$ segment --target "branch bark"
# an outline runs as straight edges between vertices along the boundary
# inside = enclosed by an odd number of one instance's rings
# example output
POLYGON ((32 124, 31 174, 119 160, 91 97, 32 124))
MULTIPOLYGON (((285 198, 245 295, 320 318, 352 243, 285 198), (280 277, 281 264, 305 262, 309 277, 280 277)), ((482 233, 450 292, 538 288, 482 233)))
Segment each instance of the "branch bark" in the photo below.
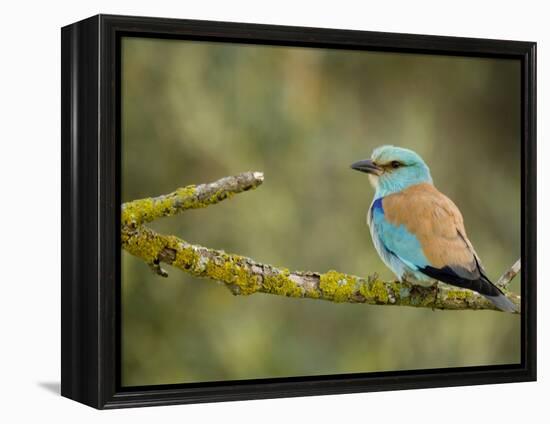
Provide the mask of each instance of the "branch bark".
MULTIPOLYGON (((332 270, 322 273, 307 271, 290 271, 285 268, 257 262, 250 258, 189 243, 173 235, 163 235, 143 225, 161 217, 172 216, 185 210, 206 207, 231 197, 235 194, 257 188, 264 181, 263 172, 247 172, 234 176, 226 177, 212 183, 185 187, 163 196, 132 201, 122 205, 121 234, 122 248, 145 261, 158 275, 167 276, 166 272, 160 266, 161 262, 171 265, 195 276, 220 281, 235 295, 249 295, 255 293, 263 293, 291 297, 318 299, 337 302, 423 307, 446 310, 497 310, 494 305, 476 292, 440 284, 438 292, 430 287, 423 287, 409 282, 383 281, 375 274, 364 278, 332 270)), ((505 286, 519 271, 519 261, 498 280, 508 297, 520 308, 520 297, 505 290, 505 286)))
POLYGON ((503 274, 499 279, 496 284, 498 286, 502 289, 505 289, 520 271, 521 269, 521 259, 518 259, 512 266, 512 267, 503 274))

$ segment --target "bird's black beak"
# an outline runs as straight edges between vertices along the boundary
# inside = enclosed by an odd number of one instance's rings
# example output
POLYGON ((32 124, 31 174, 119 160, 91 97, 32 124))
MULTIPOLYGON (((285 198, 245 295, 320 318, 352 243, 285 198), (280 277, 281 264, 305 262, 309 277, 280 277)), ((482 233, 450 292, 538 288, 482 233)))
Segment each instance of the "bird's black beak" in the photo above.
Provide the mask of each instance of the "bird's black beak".
POLYGON ((353 163, 351 166, 352 169, 367 173, 372 174, 379 176, 383 173, 383 169, 377 165, 370 159, 365 159, 367 160, 363 160, 353 163))

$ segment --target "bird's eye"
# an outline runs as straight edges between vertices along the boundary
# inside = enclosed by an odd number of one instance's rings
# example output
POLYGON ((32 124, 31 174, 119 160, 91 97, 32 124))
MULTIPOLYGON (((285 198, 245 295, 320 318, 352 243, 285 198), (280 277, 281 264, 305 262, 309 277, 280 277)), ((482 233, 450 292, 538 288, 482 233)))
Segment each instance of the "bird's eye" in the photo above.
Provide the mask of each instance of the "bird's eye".
POLYGON ((402 164, 398 161, 392 161, 391 163, 391 167, 395 169, 399 168, 401 165, 402 164))

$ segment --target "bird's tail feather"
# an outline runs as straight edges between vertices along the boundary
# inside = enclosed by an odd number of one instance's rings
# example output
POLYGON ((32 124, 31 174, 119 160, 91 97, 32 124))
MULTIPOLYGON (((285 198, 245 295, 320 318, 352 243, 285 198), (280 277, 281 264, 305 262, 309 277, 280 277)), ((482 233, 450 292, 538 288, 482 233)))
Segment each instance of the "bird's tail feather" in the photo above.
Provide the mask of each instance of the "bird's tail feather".
POLYGON ((503 311, 508 312, 518 312, 518 309, 516 305, 502 293, 498 293, 497 295, 492 295, 482 294, 498 308, 503 311))

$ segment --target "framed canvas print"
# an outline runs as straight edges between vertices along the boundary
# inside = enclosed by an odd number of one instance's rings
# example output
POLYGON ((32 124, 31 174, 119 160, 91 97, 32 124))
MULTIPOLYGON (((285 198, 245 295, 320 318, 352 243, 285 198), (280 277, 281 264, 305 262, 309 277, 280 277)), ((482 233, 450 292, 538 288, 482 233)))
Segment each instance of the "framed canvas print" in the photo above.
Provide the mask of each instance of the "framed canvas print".
POLYGON ((62 28, 62 395, 99 409, 106 408, 527 381, 536 379, 535 43, 200 21, 99 15, 62 28))

